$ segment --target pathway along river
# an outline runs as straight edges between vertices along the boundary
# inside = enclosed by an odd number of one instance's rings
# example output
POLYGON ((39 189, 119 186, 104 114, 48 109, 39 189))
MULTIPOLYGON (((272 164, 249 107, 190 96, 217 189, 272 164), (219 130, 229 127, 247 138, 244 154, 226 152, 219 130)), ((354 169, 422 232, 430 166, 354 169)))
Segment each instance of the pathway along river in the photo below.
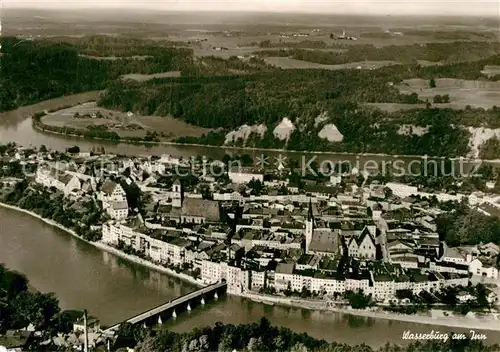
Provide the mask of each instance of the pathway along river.
MULTIPOLYGON (((63 309, 81 309, 86 308, 101 319, 102 323, 108 325, 121 321, 128 317, 196 289, 178 280, 133 264, 98 249, 62 231, 26 214, 0 207, 0 263, 27 276, 34 287, 43 292, 55 292, 63 309)), ((322 312, 263 305, 242 298, 229 296, 221 299, 217 302, 181 315, 176 321, 170 321, 166 323, 173 331, 187 331, 195 327, 212 325, 217 321, 236 324, 254 322, 265 316, 275 325, 283 326, 298 332, 305 332, 317 338, 353 344, 364 342, 374 346, 380 346, 387 342, 400 343, 408 343, 401 340, 403 332, 407 330, 418 333, 430 332, 432 330, 444 332, 467 332, 469 330, 359 317, 330 312, 322 312)), ((487 330, 488 343, 500 343, 500 333, 487 330)))

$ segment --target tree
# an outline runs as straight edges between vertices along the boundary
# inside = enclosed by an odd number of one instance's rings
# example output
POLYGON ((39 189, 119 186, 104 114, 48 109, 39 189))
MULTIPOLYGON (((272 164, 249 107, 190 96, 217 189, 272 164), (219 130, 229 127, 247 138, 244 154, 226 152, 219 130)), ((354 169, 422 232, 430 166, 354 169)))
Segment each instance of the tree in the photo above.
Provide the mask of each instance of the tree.
POLYGON ((407 96, 407 103, 410 104, 418 104, 419 102, 418 94, 416 93, 411 93, 411 94, 407 96))
POLYGON ((352 291, 346 291, 344 295, 346 297, 350 304, 352 308, 357 309, 363 309, 368 307, 372 304, 372 300, 371 295, 365 295, 363 291, 364 290, 360 290, 356 292, 352 291))
POLYGON ((31 293, 28 291, 24 291, 15 297, 15 298, 12 302, 12 306, 16 312, 13 324, 17 329, 28 326, 30 322, 39 330, 43 331, 49 328, 53 319, 60 311, 57 299, 54 294, 43 294, 39 292, 31 293))
POLYGON ((134 325, 128 322, 124 322, 120 324, 117 333, 117 338, 113 346, 114 350, 123 347, 127 347, 132 348, 136 346, 138 342, 142 340, 145 336, 146 330, 140 325, 134 325))
POLYGON ((264 188, 264 184, 259 180, 255 179, 252 179, 252 180, 248 182, 248 187, 252 189, 252 192, 250 192, 254 195, 260 195, 262 192, 264 188))
POLYGON ((429 82, 429 87, 432 88, 436 88, 436 82, 434 78, 435 77, 432 77, 429 82))
POLYGON ((76 154, 80 152, 80 148, 77 146, 73 146, 66 149, 67 152, 72 154, 76 154))
POLYGON ((488 300, 488 291, 484 284, 480 283, 475 287, 475 288, 477 300, 477 304, 478 304, 480 308, 485 308, 490 309, 490 304, 488 300))
POLYGON ((442 290, 441 295, 442 302, 450 307, 455 307, 458 303, 458 292, 456 288, 454 287, 447 287, 442 290))
POLYGON ((443 98, 439 95, 435 95, 433 99, 433 103, 440 104, 438 103, 443 103, 443 98))
POLYGON ((309 298, 311 295, 310 289, 309 291, 306 286, 304 286, 302 287, 301 296, 303 298, 309 298))
POLYGON ((412 300, 413 298, 413 292, 410 290, 404 289, 402 290, 396 290, 396 298, 400 299, 407 299, 412 300))

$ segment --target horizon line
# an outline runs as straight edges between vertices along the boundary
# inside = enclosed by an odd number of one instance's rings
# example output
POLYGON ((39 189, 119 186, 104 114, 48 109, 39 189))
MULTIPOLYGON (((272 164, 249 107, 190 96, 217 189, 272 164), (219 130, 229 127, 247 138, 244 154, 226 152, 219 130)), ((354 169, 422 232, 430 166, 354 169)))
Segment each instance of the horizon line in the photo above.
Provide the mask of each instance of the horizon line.
POLYGON ((34 10, 50 12, 56 12, 90 10, 100 11, 105 10, 122 11, 120 12, 138 11, 160 13, 180 13, 204 13, 208 12, 224 14, 229 13, 279 14, 293 14, 316 15, 340 15, 347 16, 352 15, 361 16, 384 17, 412 17, 423 16, 435 18, 452 17, 483 18, 498 18, 497 15, 488 14, 458 13, 436 14, 429 14, 424 12, 418 13, 365 13, 357 11, 343 12, 329 12, 289 10, 241 10, 231 9, 223 10, 201 9, 197 10, 177 9, 156 9, 140 7, 126 7, 126 8, 110 6, 94 7, 51 8, 37 7, 16 7, 15 5, 7 7, 5 5, 2 10, 34 10))

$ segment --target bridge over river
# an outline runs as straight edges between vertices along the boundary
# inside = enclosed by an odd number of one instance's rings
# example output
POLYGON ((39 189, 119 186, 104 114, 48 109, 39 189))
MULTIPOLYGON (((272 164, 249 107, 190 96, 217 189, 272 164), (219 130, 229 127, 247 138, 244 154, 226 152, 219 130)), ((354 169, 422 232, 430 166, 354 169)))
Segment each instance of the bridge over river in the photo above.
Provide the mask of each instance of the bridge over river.
MULTIPOLYGON (((178 314, 184 311, 189 311, 196 306, 205 304, 206 300, 213 299, 218 299, 219 295, 226 294, 227 285, 225 282, 222 282, 207 286, 198 290, 177 298, 166 303, 146 311, 130 318, 124 321, 133 324, 137 324, 141 323, 147 326, 158 324, 162 324, 163 320, 166 320, 170 318, 176 318, 178 314)), ((103 331, 106 334, 113 334, 119 327, 121 323, 118 323, 103 331)))

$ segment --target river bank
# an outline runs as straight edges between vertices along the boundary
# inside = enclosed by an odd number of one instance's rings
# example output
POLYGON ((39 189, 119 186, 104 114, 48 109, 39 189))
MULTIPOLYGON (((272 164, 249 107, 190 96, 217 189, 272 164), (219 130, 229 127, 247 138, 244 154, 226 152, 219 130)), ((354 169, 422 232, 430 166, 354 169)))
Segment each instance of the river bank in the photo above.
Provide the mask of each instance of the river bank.
POLYGON ((192 277, 182 273, 178 273, 172 270, 145 260, 135 256, 127 254, 102 242, 95 242, 87 241, 72 230, 67 228, 52 220, 44 218, 33 212, 1 202, 0 201, 0 206, 6 208, 24 213, 44 222, 45 223, 58 228, 76 238, 101 250, 116 255, 116 256, 134 263, 181 280, 197 287, 201 287, 206 286, 199 280, 197 280, 192 277))
POLYGON ((239 295, 256 302, 271 305, 277 305, 285 307, 298 308, 333 312, 369 318, 390 320, 430 325, 434 325, 458 328, 487 330, 492 331, 500 331, 500 320, 499 314, 490 314, 488 318, 479 318, 470 315, 466 316, 444 316, 442 310, 431 310, 430 315, 409 315, 401 314, 379 310, 363 310, 348 308, 344 308, 334 304, 327 304, 330 302, 308 300, 297 298, 290 298, 274 296, 256 293, 246 293, 239 295))
POLYGON ((321 156, 330 155, 351 157, 366 157, 401 158, 427 160, 427 159, 438 160, 444 160, 459 161, 469 163, 495 163, 500 162, 500 160, 485 160, 474 158, 459 157, 449 158, 441 156, 413 155, 394 155, 382 153, 365 153, 343 152, 306 151, 270 148, 244 147, 222 145, 222 146, 193 143, 183 143, 168 141, 139 141, 123 138, 113 139, 94 137, 88 137, 78 134, 65 133, 54 131, 50 129, 51 125, 44 124, 41 117, 38 123, 33 123, 33 129, 37 131, 54 135, 90 140, 103 141, 136 145, 157 146, 168 146, 205 148, 226 150, 231 151, 248 151, 259 152, 315 155, 321 156))
MULTIPOLYGON (((394 313, 390 312, 369 310, 357 310, 338 306, 322 300, 307 300, 293 297, 291 298, 248 292, 230 294, 237 296, 259 303, 286 307, 345 314, 369 318, 390 320, 428 325, 433 325, 469 329, 476 329, 492 331, 500 331, 500 322, 499 315, 490 314, 487 318, 478 318, 474 316, 444 316, 442 310, 432 310, 430 315, 407 315, 394 313)), ((27 214, 52 226, 59 228, 72 236, 101 250, 107 252, 131 262, 181 280, 194 286, 199 287, 206 286, 203 282, 185 274, 176 272, 172 270, 135 256, 127 254, 102 242, 91 242, 84 239, 73 231, 49 219, 46 219, 35 213, 21 208, 0 202, 0 206, 27 214)))

